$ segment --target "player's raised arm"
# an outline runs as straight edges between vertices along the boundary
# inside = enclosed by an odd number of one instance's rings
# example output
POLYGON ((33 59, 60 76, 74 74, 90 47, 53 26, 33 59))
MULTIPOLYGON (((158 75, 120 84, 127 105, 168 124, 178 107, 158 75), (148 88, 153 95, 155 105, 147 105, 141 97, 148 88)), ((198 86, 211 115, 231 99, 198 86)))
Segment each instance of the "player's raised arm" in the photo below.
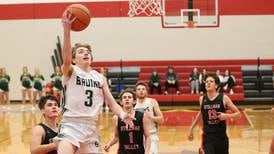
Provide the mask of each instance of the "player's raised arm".
POLYGON ((131 121, 135 118, 132 115, 128 114, 125 113, 122 109, 120 105, 118 105, 118 104, 112 95, 107 84, 106 78, 104 76, 104 81, 105 79, 103 86, 103 91, 105 98, 106 103, 107 103, 112 111, 117 115, 127 124, 131 127, 133 126, 133 122, 131 121))
POLYGON ((108 141, 104 147, 104 149, 107 153, 108 152, 111 146, 115 144, 119 141, 119 136, 117 128, 118 130, 117 125, 118 127, 118 117, 119 116, 115 115, 113 117, 113 122, 115 126, 115 130, 112 138, 108 141))
POLYGON ((72 59, 71 42, 71 23, 76 19, 72 18, 72 14, 67 11, 63 14, 62 22, 64 31, 64 37, 62 57, 63 59, 62 74, 63 72, 64 76, 68 76, 67 77, 71 75, 71 71, 72 67, 71 68, 72 63, 72 59))
POLYGON ((218 116, 219 119, 222 120, 227 120, 229 118, 239 118, 240 116, 240 112, 238 108, 234 105, 230 98, 226 95, 224 95, 223 102, 224 100, 224 104, 230 111, 231 109, 232 113, 225 113, 217 112, 218 116))
POLYGON ((151 141, 149 129, 150 125, 149 124, 149 120, 147 116, 147 113, 144 113, 143 120, 143 125, 144 131, 145 141, 144 145, 145 143, 145 154, 149 154, 151 145, 151 141))
POLYGON ((153 121, 159 124, 163 123, 164 122, 164 118, 159 106, 158 102, 156 101, 158 100, 152 99, 154 114, 155 114, 152 118, 153 121))

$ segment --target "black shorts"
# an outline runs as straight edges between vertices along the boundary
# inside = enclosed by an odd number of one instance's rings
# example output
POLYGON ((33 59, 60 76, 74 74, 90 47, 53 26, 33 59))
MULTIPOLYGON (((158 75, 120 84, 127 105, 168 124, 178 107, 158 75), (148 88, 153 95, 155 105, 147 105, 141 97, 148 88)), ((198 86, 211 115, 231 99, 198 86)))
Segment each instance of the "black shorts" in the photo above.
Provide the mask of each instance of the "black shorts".
POLYGON ((226 134, 203 134, 203 144, 202 142, 203 147, 202 148, 204 152, 204 154, 229 154, 229 142, 228 138, 226 134))

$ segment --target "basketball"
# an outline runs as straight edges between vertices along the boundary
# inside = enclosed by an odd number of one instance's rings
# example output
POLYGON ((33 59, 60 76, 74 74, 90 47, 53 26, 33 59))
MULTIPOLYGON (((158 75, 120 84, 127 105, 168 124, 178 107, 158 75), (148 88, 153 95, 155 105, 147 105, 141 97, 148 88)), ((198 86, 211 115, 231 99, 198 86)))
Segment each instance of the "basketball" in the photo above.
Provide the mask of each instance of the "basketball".
POLYGON ((88 27, 88 26, 90 22, 90 13, 89 9, 85 6, 81 4, 73 4, 69 6, 68 6, 66 10, 67 11, 68 11, 72 14, 72 18, 76 17, 76 18, 73 22, 71 26, 71 30, 74 31, 81 31, 88 27))

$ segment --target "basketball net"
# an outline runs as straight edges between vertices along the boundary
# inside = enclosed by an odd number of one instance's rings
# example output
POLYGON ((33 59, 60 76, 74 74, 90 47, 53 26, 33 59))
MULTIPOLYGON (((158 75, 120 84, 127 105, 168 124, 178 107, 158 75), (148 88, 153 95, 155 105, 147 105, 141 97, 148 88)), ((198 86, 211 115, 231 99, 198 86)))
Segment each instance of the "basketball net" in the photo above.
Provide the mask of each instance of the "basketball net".
POLYGON ((139 15, 143 13, 144 14, 147 16, 157 15, 161 15, 162 13, 162 9, 160 0, 129 0, 129 10, 128 14, 130 18, 131 17, 139 15))
POLYGON ((188 21, 184 23, 188 26, 185 27, 190 28, 195 28, 196 27, 196 23, 198 22, 195 21, 188 21))

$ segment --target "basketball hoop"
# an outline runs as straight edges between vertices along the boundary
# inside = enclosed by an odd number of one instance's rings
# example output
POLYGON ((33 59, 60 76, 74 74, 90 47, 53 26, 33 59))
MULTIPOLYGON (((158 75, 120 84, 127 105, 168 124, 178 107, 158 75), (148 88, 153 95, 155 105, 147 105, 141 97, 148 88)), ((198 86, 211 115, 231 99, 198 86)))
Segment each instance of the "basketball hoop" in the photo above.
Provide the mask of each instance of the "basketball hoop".
POLYGON ((197 22, 195 21, 188 21, 184 23, 188 26, 185 27, 190 28, 195 28, 195 26, 197 22))
POLYGON ((160 0, 129 0, 129 10, 128 14, 130 18, 131 17, 139 15, 143 13, 144 14, 147 16, 158 15, 162 15, 162 9, 160 0))

